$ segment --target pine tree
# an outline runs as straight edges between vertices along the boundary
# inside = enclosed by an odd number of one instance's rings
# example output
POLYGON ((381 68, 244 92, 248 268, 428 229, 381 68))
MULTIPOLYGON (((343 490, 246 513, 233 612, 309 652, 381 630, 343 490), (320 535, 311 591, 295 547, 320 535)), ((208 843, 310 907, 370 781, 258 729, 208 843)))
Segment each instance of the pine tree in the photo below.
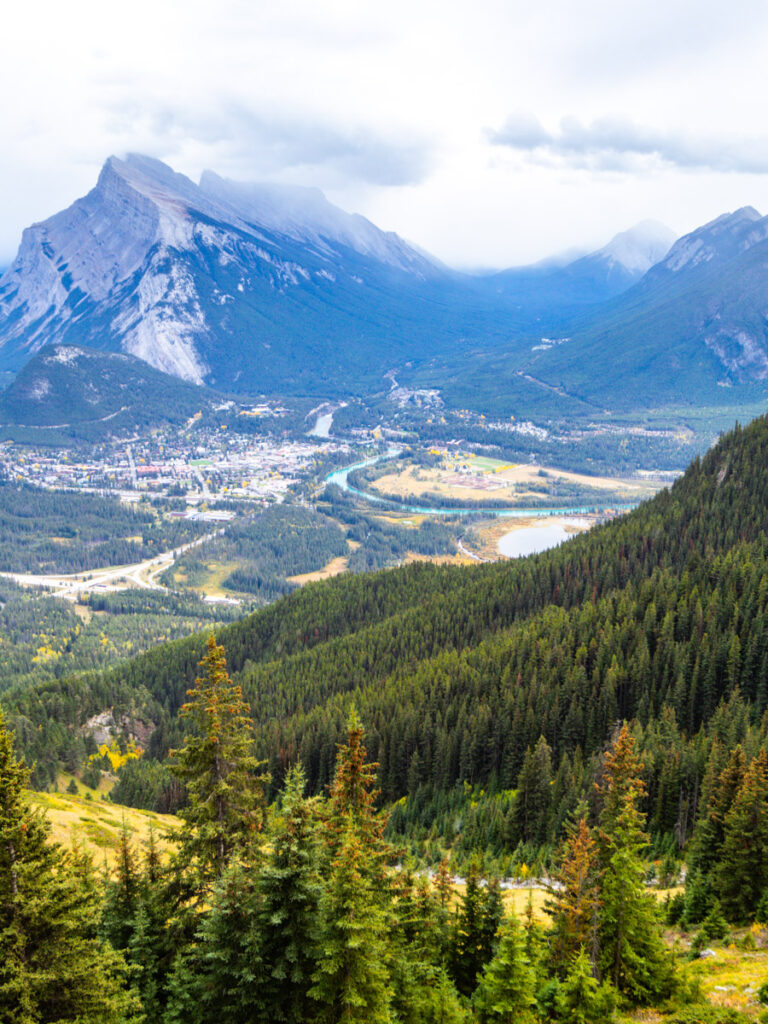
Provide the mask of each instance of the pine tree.
POLYGON ((480 957, 483 963, 489 962, 495 953, 497 942, 497 933, 503 917, 504 910, 499 878, 489 879, 483 891, 481 927, 480 928, 480 957))
POLYGON ((443 967, 447 967, 450 955, 452 941, 451 924, 451 908, 454 892, 453 878, 450 872, 447 860, 444 856, 439 865, 434 880, 437 903, 435 910, 436 931, 440 957, 439 961, 443 967))
POLYGON ((484 969, 478 984, 474 1002, 482 1022, 498 1022, 502 1024, 519 1024, 533 1019, 535 973, 525 954, 525 937, 515 915, 511 915, 502 921, 496 954, 484 969))
POLYGON ((388 968, 389 952, 387 939, 388 921, 379 893, 372 888, 370 859, 362 838, 350 827, 342 833, 340 844, 331 864, 327 886, 320 903, 320 937, 318 961, 309 995, 319 1005, 317 1019, 324 1024, 391 1024, 390 1008, 392 993, 388 968))
POLYGON ((211 634, 207 641, 207 652, 201 663, 206 675, 196 678, 195 687, 187 692, 190 699, 180 710, 180 716, 190 721, 192 728, 183 748, 175 753, 174 771, 187 787, 188 804, 178 812, 184 821, 179 837, 181 863, 195 870, 199 889, 204 890, 221 875, 235 853, 245 854, 257 847, 264 820, 264 785, 266 778, 261 772, 262 764, 253 757, 252 723, 249 706, 242 696, 241 687, 233 682, 227 674, 224 651, 211 634))
POLYGON ((537 742, 535 747, 526 751, 522 769, 517 783, 517 797, 513 813, 513 820, 516 838, 521 842, 539 846, 546 841, 548 818, 551 802, 552 768, 551 749, 542 735, 537 742))
POLYGON ((376 812, 376 801, 379 795, 376 782, 377 763, 366 761, 367 753, 363 740, 364 732, 357 711, 353 706, 347 721, 347 742, 338 746, 335 774, 330 788, 329 819, 331 834, 340 834, 351 824, 370 849, 382 851, 382 838, 385 822, 376 812))
POLYGON ((131 981, 132 987, 139 997, 148 1024, 161 1024, 168 993, 168 977, 178 948, 180 936, 173 916, 178 906, 177 888, 172 874, 168 879, 162 870, 154 830, 150 829, 139 876, 137 908, 127 952, 128 961, 134 968, 131 981))
POLYGON ((122 951, 127 949, 133 932, 139 899, 139 880, 135 854, 124 821, 118 853, 116 878, 107 884, 102 913, 101 932, 114 949, 122 951))
POLYGON ((375 765, 367 763, 362 727, 354 709, 348 721, 347 743, 339 746, 334 780, 330 790, 324 870, 326 882, 319 906, 319 953, 309 995, 318 1005, 317 1020, 325 1024, 351 1024, 364 1021, 368 1024, 390 1024, 392 989, 390 971, 391 886, 385 870, 388 849, 382 838, 384 822, 375 810, 375 765))
POLYGON ((257 892, 257 878, 235 858, 226 869, 211 893, 211 908, 202 916, 194 944, 177 957, 170 983, 169 1011, 166 1016, 168 1024, 177 1020, 186 1024, 251 1024, 255 1021, 268 1021, 272 1019, 260 988, 262 946, 258 929, 260 902, 257 892))
POLYGON ((406 869, 398 875, 397 883, 398 897, 392 917, 394 929, 392 937, 393 953, 393 1012, 399 1024, 432 1024, 436 1022, 463 1021, 466 1015, 461 1006, 458 995, 446 973, 443 962, 443 940, 440 932, 442 912, 440 893, 431 887, 428 881, 422 877, 415 880, 406 869))
MULTIPOLYGON (((726 765, 719 773, 713 768, 709 769, 704 784, 706 799, 704 811, 700 816, 695 828, 688 860, 689 878, 697 871, 708 876, 719 859, 725 832, 725 818, 734 802, 743 781, 746 767, 743 749, 740 744, 731 751, 726 765)), ((715 743, 712 750, 714 767, 719 763, 720 743, 715 743)))
POLYGON ((477 863, 474 859, 469 866, 460 906, 456 919, 451 960, 451 974, 459 992, 469 998, 475 989, 478 975, 487 962, 487 958, 484 954, 483 932, 484 926, 484 900, 479 881, 479 869, 477 863))
POLYGON ((620 992, 636 1003, 646 1003, 667 995, 671 988, 672 968, 662 940, 654 898, 645 891, 642 852, 648 841, 643 829, 644 818, 637 805, 645 789, 639 775, 642 767, 634 752, 634 740, 625 724, 605 758, 604 777, 600 790, 603 806, 600 818, 601 903, 598 919, 601 973, 620 992))
POLYGON ((684 894, 683 907, 681 922, 684 928, 688 928, 703 921, 712 905, 715 898, 712 886, 708 878, 700 870, 694 870, 687 876, 684 894))
POLYGON ((123 1024, 138 1008, 123 986, 125 966, 120 956, 99 941, 95 933, 98 916, 94 886, 87 876, 88 869, 81 858, 74 859, 49 841, 49 828, 40 814, 31 811, 22 792, 30 777, 27 768, 13 753, 12 738, 0 713, 0 1020, 5 1024, 123 1024))

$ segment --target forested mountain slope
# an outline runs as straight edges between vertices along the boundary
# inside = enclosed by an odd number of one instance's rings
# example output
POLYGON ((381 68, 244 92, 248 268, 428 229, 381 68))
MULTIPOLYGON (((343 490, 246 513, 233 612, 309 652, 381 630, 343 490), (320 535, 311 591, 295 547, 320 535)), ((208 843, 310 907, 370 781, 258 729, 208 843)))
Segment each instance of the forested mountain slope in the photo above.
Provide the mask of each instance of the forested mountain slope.
MULTIPOLYGON (((525 767, 526 751, 544 737, 554 768, 571 774, 570 792, 576 765, 603 748, 618 719, 635 719, 658 755, 647 759, 650 800, 661 800, 655 824, 669 831, 681 815, 692 820, 709 750, 715 739, 727 747, 757 728, 768 701, 768 479, 768 419, 732 431, 671 488, 626 516, 550 552, 520 561, 460 569, 418 565, 365 576, 343 577, 308 587, 219 632, 232 673, 241 683, 254 711, 258 747, 279 783, 289 762, 301 757, 315 790, 328 783, 349 703, 354 699, 367 729, 371 755, 381 763, 380 782, 386 800, 421 791, 447 792, 458 782, 501 789, 513 786, 525 767)), ((175 715, 204 650, 202 637, 158 648, 110 672, 65 679, 31 691, 9 692, 4 699, 21 744, 38 763, 38 784, 51 777, 58 759, 77 760, 82 741, 76 728, 91 714, 111 706, 157 724, 148 753, 161 757, 180 739, 175 715)))

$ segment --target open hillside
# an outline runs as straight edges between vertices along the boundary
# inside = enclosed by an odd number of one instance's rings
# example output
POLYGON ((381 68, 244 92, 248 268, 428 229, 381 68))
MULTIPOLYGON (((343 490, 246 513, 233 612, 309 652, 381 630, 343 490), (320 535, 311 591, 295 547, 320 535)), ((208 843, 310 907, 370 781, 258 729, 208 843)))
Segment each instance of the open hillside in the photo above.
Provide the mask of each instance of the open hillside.
POLYGON ((116 806, 91 797, 86 789, 87 796, 68 793, 30 793, 31 806, 41 810, 51 826, 51 838, 66 848, 77 846, 91 856, 96 867, 106 864, 113 868, 117 860, 123 831, 127 834, 131 842, 143 847, 153 832, 160 852, 169 847, 168 834, 180 823, 173 816, 132 808, 116 806))

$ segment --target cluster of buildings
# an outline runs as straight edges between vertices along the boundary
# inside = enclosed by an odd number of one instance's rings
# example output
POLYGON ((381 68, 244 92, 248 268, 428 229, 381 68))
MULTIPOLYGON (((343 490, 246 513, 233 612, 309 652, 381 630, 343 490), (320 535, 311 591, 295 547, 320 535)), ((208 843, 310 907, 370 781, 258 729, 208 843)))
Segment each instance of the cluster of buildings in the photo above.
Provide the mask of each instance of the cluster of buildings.
POLYGON ((325 453, 346 447, 325 439, 277 440, 229 431, 198 428, 193 431, 160 431, 148 437, 96 446, 85 452, 74 449, 30 448, 8 443, 0 445, 0 473, 7 478, 53 489, 64 488, 117 493, 125 500, 136 500, 144 496, 184 498, 190 506, 189 516, 213 515, 200 507, 212 499, 257 501, 265 504, 282 501, 289 489, 312 470, 325 453))

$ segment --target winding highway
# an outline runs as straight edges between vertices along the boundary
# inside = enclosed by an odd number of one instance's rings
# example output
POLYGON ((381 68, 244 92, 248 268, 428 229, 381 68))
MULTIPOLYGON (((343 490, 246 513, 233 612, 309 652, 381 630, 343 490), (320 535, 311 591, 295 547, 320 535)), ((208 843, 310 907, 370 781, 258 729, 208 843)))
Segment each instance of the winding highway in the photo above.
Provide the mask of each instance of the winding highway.
POLYGON ((134 564, 98 569, 72 574, 52 574, 0 573, 1 577, 8 578, 23 586, 35 587, 50 590, 56 596, 75 601, 82 595, 90 591, 114 591, 131 588, 167 591, 165 587, 157 582, 157 577, 186 552, 224 533, 222 528, 157 556, 134 564))

